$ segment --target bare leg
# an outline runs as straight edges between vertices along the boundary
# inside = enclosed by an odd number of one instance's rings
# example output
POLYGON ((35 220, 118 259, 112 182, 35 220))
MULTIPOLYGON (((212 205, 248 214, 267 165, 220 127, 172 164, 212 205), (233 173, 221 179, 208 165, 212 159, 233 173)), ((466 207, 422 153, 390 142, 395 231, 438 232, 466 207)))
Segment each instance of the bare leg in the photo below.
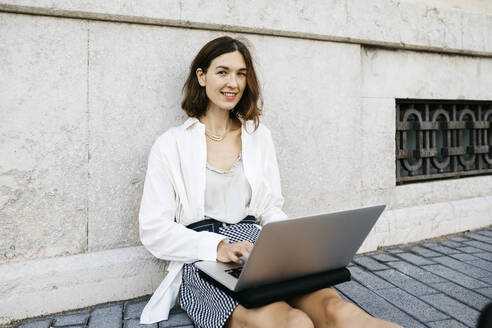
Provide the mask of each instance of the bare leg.
POLYGON ((372 317, 361 309, 354 305, 343 300, 333 288, 327 288, 299 297, 295 298, 289 301, 290 305, 305 312, 311 319, 317 328, 326 327, 349 328, 368 327, 375 327, 395 328, 401 326, 384 320, 372 317))
POLYGON ((226 325, 227 328, 247 328, 251 327, 272 328, 284 327, 289 328, 314 328, 313 323, 306 313, 298 309, 293 308, 285 302, 277 302, 265 306, 252 309, 247 309, 240 305, 234 310, 226 325))

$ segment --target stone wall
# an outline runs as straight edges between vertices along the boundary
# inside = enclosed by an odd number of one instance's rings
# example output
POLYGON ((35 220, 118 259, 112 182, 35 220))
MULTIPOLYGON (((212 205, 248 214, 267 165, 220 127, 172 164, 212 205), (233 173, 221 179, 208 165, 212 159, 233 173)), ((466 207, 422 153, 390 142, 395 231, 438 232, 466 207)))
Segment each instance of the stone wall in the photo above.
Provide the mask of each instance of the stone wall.
POLYGON ((362 82, 361 95, 363 160, 361 186, 361 204, 388 203, 388 208, 379 222, 361 250, 370 250, 382 245, 396 244, 420 240, 480 227, 492 224, 492 176, 487 176, 426 182, 395 186, 396 177, 395 160, 395 98, 450 99, 490 100, 492 96, 492 78, 485 72, 492 72, 492 59, 484 57, 471 57, 411 51, 364 48, 361 57, 362 66, 361 77, 362 82))
POLYGON ((285 211, 291 216, 343 209, 384 202, 389 206, 360 251, 374 250, 379 246, 414 241, 492 224, 492 177, 486 176, 395 186, 395 98, 463 99, 492 100, 492 14, 429 6, 411 1, 378 0, 365 3, 356 0, 308 1, 277 3, 269 1, 235 2, 224 7, 222 1, 141 1, 65 1, 0 0, 0 324, 16 319, 152 293, 164 275, 166 263, 154 260, 139 245, 137 216, 149 148, 157 136, 186 119, 179 108, 180 92, 191 58, 206 41, 224 34, 248 38, 255 56, 264 94, 264 120, 274 136, 285 198, 285 211), (53 302, 40 301, 49 297, 53 302))

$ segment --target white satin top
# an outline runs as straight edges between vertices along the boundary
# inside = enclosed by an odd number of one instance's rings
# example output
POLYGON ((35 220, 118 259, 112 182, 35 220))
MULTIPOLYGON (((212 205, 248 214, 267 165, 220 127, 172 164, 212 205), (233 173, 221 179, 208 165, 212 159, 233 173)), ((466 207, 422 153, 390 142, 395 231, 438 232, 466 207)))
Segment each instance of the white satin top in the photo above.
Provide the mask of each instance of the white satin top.
POLYGON ((251 187, 244 174, 242 157, 241 153, 230 169, 226 171, 217 169, 207 162, 205 197, 205 212, 204 216, 207 218, 212 218, 219 221, 232 224, 240 222, 243 218, 247 216, 247 211, 251 198, 251 187))

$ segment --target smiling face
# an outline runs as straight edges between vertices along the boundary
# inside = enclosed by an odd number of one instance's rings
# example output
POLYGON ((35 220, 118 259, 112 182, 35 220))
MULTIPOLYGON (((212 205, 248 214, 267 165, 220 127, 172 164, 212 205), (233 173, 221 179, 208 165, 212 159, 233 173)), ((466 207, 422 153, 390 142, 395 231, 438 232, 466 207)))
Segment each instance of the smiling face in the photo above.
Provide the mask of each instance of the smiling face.
POLYGON ((231 110, 235 107, 240 100, 246 87, 247 68, 242 54, 238 51, 225 53, 213 59, 206 73, 200 68, 197 69, 196 74, 200 85, 205 88, 207 96, 209 100, 207 108, 207 111, 214 107, 214 109, 231 110))

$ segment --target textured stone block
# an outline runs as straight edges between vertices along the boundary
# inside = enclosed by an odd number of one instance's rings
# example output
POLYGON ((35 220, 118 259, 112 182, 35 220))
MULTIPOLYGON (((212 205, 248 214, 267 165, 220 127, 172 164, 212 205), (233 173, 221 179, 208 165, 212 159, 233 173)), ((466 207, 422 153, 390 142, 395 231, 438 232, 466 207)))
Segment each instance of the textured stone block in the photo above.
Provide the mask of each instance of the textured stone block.
POLYGON ((23 322, 22 322, 16 327, 19 328, 50 328, 51 326, 52 320, 53 322, 52 318, 47 318, 45 319, 41 319, 23 322))
POLYGON ((477 293, 472 290, 468 289, 453 283, 439 283, 437 284, 433 284, 432 287, 437 289, 443 293, 466 304, 471 307, 479 311, 491 300, 477 293))
POLYGON ((146 294, 151 294, 165 275, 166 262, 156 260, 142 247, 135 247, 38 260, 10 263, 0 265, 0 296, 0 320, 10 321, 80 308, 122 299, 131 299, 146 294))
POLYGON ((447 255, 460 253, 460 251, 438 244, 434 243, 425 243, 422 245, 434 251, 447 255))
POLYGON ((458 249, 464 246, 463 244, 453 241, 448 241, 450 240, 442 242, 440 244, 447 247, 452 248, 458 249))
POLYGON ((139 323, 139 319, 127 319, 129 320, 124 320, 123 328, 158 328, 158 323, 151 324, 147 325, 143 325, 139 323))
POLYGON ((442 277, 448 280, 456 283, 468 288, 474 288, 487 287, 488 284, 473 278, 469 277, 469 276, 440 265, 430 265, 423 267, 424 269, 442 277))
POLYGON ((404 252, 404 250, 399 247, 388 247, 390 248, 386 248, 385 251, 390 253, 395 254, 404 252))
MULTIPOLYGON (((457 94, 462 95, 469 99, 487 99, 488 90, 492 89, 492 77, 480 78, 483 84, 478 87, 454 82, 462 76, 476 76, 476 71, 483 71, 492 69, 492 61, 476 58, 470 60, 464 57, 399 50, 394 51, 371 48, 364 51, 362 55, 363 81, 362 93, 364 97, 380 97, 438 99, 455 99, 457 94), (427 74, 430 70, 434 74, 427 74)), ((475 197, 483 195, 491 195, 475 187, 471 189, 472 183, 464 182, 447 181, 442 183, 438 182, 434 185, 455 185, 459 184, 473 193, 470 197, 475 197)), ((436 197, 435 202, 442 201, 442 197, 455 193, 465 192, 456 190, 444 191, 445 195, 436 195, 430 197, 436 197)), ((426 189, 430 186, 422 186, 417 188, 426 189)), ((485 189, 490 192, 490 185, 485 189)))
POLYGON ((133 319, 140 318, 143 309, 147 303, 149 299, 144 299, 146 300, 132 301, 125 302, 124 307, 124 320, 129 319, 133 319))
POLYGON ((388 267, 387 266, 383 264, 378 262, 371 258, 366 256, 358 256, 353 259, 354 262, 368 269, 369 270, 373 270, 373 271, 377 270, 381 270, 388 269, 388 267))
POLYGON ((479 234, 490 237, 492 238, 492 231, 489 227, 489 229, 480 230, 474 231, 478 234, 479 234))
POLYGON ((87 250, 87 187, 88 183, 86 98, 87 90, 87 22, 76 20, 62 20, 50 17, 9 14, 2 12, 0 16, 0 73, 2 80, 0 93, 0 178, 0 262, 27 260, 81 253, 87 250))
POLYGON ((398 261, 399 259, 389 254, 385 253, 379 253, 381 254, 377 254, 371 255, 371 257, 381 262, 398 261))
POLYGON ((147 1, 144 6, 138 6, 131 3, 118 0, 110 0, 103 2, 90 0, 81 2, 79 1, 73 2, 55 1, 49 4, 43 4, 38 1, 24 0, 6 0, 1 4, 14 4, 24 6, 28 6, 32 9, 39 8, 51 9, 51 14, 60 14, 59 11, 70 12, 74 11, 79 13, 78 17, 85 17, 80 13, 86 13, 91 15, 91 17, 104 18, 109 18, 114 15, 128 18, 128 17, 141 16, 148 24, 154 18, 168 19, 169 20, 178 19, 180 10, 179 3, 173 2, 147 1))
POLYGON ((193 323, 186 313, 183 310, 179 309, 179 311, 173 311, 171 312, 168 320, 159 322, 159 328, 162 328, 181 327, 189 325, 193 328, 193 323))
POLYGON ((441 320, 448 319, 449 316, 441 312, 430 306, 426 303, 400 289, 396 288, 390 288, 392 289, 377 290, 376 293, 384 298, 394 305, 416 318, 420 321, 425 322, 441 320))
POLYGON ((264 97, 265 102, 264 121, 272 131, 273 139, 278 142, 277 154, 285 200, 284 210, 292 216, 342 209, 360 206, 360 185, 361 173, 360 150, 360 136, 351 132, 352 125, 360 126, 361 122, 360 112, 349 112, 343 108, 360 108, 360 101, 350 97, 357 97, 360 84, 360 46, 317 42, 313 43, 294 39, 288 42, 280 38, 258 37, 248 36, 254 46, 254 50, 259 60, 259 74, 263 77, 264 97), (320 89, 334 97, 304 97, 312 91, 312 82, 320 89), (288 83, 278 84, 278 76, 288 80, 297 80, 295 84, 288 83), (328 144, 318 141, 336 138, 338 142, 328 144), (325 172, 340 172, 339 178, 335 179, 325 172), (292 62, 304 62, 300 66, 287 64, 292 62), (316 181, 311 184, 302 184, 298 181, 316 181), (303 107, 303 115, 299 116, 297 111, 303 107), (304 61, 309 52, 309 63, 304 61), (320 77, 319 72, 330 73, 320 77), (294 116, 299 117, 294 121, 289 118, 294 116), (290 51, 285 52, 286 45, 290 51), (285 70, 286 64, 291 68, 285 70), (292 134, 293 129, 298 132, 292 134), (325 189, 328 184, 330 190, 325 189))
POLYGON ((337 285, 337 288, 340 290, 367 312, 376 317, 391 321, 399 324, 405 327, 425 327, 425 326, 388 302, 383 298, 356 282, 350 281, 337 285))
POLYGON ((478 48, 484 48, 486 44, 490 44, 492 41, 492 36, 481 28, 488 26, 492 23, 492 20, 490 15, 483 16, 479 14, 483 9, 481 10, 474 10, 473 9, 474 13, 469 13, 462 15, 462 37, 463 47, 467 47, 473 44, 478 48))
POLYGON ((139 245, 138 228, 138 211, 145 176, 147 159, 150 148, 157 137, 172 126, 179 125, 186 115, 180 109, 181 88, 192 56, 205 40, 212 38, 212 33, 186 30, 179 30, 138 25, 117 24, 108 29, 108 24, 97 22, 90 22, 89 82, 89 93, 90 113, 88 117, 90 136, 90 152, 89 171, 91 178, 88 189, 89 201, 89 251, 128 246, 139 245), (181 39, 188 42, 176 46, 176 41, 181 39))
POLYGON ((428 326, 432 328, 464 328, 468 327, 459 322, 455 320, 451 319, 447 320, 438 321, 427 323, 428 326))
POLYGON ((429 294, 438 292, 437 291, 422 283, 396 270, 391 269, 389 270, 385 270, 374 272, 376 274, 392 284, 412 294, 417 296, 429 294))
POLYGON ((462 262, 452 258, 448 257, 437 257, 433 259, 433 260, 450 268, 457 271, 465 274, 468 276, 475 278, 480 278, 492 276, 491 272, 478 268, 474 266, 469 263, 462 262))
POLYGON ((425 258, 414 254, 408 253, 400 253, 396 255, 403 259, 408 262, 409 262, 418 266, 432 264, 434 264, 435 263, 425 258))
POLYGON ((97 307, 92 309, 90 314, 90 318, 88 328, 121 328, 122 324, 122 319, 123 307, 122 303, 104 307, 97 307))
MULTIPOLYGON (((387 197, 387 194, 391 191, 388 189, 382 190, 384 191, 378 190, 373 190, 372 192, 368 191, 361 190, 361 205, 365 205, 378 204, 383 203, 387 197), (375 198, 367 197, 372 194, 375 198), (376 201, 376 196, 378 198, 376 201)), ((390 217, 384 211, 377 221, 373 229, 375 232, 382 233, 386 233, 390 232, 391 226, 391 221, 390 217)))
POLYGON ((388 265, 409 276, 415 279, 428 284, 440 282, 446 282, 445 279, 430 272, 408 263, 404 262, 388 262, 388 265))
POLYGON ((468 246, 464 247, 459 250, 466 253, 470 253, 471 254, 483 252, 484 250, 474 247, 468 246))
MULTIPOLYGON (((394 225, 394 229, 399 232, 401 231, 413 229, 418 229, 422 222, 422 207, 414 207, 410 208, 409 207, 403 208, 393 210, 392 212, 394 219, 393 218, 394 225)), ((428 208, 427 211, 428 212, 433 208, 428 208)))
POLYGON ((422 296, 422 299, 431 304, 445 313, 461 322, 474 327, 476 324, 478 318, 479 312, 443 294, 435 294, 429 295, 422 296))
POLYGON ((472 253, 472 255, 483 259, 492 262, 492 253, 484 252, 483 251, 483 250, 478 251, 480 252, 476 252, 472 253))
POLYGON ((287 56, 283 50, 284 41, 274 38, 259 38, 254 40, 256 52, 262 60, 260 66, 269 68, 262 71, 264 78, 265 103, 269 103, 270 111, 265 111, 265 121, 273 130, 274 140, 282 140, 282 144, 288 147, 289 151, 279 150, 280 173, 288 179, 282 179, 283 189, 287 191, 285 209, 294 215, 310 212, 317 212, 328 209, 343 209, 360 204, 360 156, 352 152, 346 152, 347 147, 354 150, 361 149, 359 137, 348 131, 353 124, 360 125, 360 113, 349 113, 342 107, 349 106, 360 108, 360 102, 347 98, 358 94, 357 89, 360 85, 360 47, 344 45, 340 46, 328 43, 309 43, 299 40, 291 44, 292 48, 287 56), (303 80, 310 76, 316 76, 320 70, 335 75, 331 77, 316 78, 316 86, 336 95, 326 103, 327 99, 308 97, 291 97, 292 94, 304 95, 310 92, 309 82, 303 80), (289 62, 302 61, 308 51, 314 64, 304 65, 286 72, 282 61, 289 62), (278 86, 278 75, 288 79, 299 79, 299 84, 278 86), (305 108, 306 112, 295 124, 287 118, 296 115, 298 108, 305 108), (333 180, 324 172, 343 172, 341 178, 333 180), (324 140, 336 137, 340 142, 324 145, 316 140, 324 140), (299 143, 299 138, 310 141, 310 147, 305 147, 305 143, 299 143), (317 181, 314 185, 301 184, 297 181, 317 181), (279 120, 276 111, 280 111, 287 117, 279 120), (293 128, 298 132, 297 137, 290 132, 293 128), (323 185, 331 185, 329 194, 323 185), (321 112, 316 108, 330 108, 321 112), (330 154, 338 154, 335 159, 330 154), (291 98, 288 103, 283 100, 291 98))
POLYGON ((477 198, 457 200, 453 202, 454 211, 455 215, 460 221, 460 231, 464 231, 483 227, 492 224, 492 217, 491 213, 492 205, 486 198, 482 197, 475 197, 477 198))
POLYGON ((481 268, 490 272, 490 275, 492 275, 492 262, 484 260, 479 259, 477 260, 472 260, 468 261, 468 263, 476 267, 477 267, 481 268))
POLYGON ((474 233, 469 233, 468 232, 467 237, 471 239, 480 241, 485 243, 492 244, 492 237, 483 235, 484 234, 474 233))
POLYGON ((483 288, 475 289, 475 291, 488 297, 491 299, 492 299, 492 287, 485 287, 487 288, 483 288))
MULTIPOLYGON (((444 234, 458 231, 459 223, 453 216, 453 209, 450 203, 446 203, 430 204, 408 207, 404 204, 398 203, 401 198, 408 198, 408 190, 399 188, 408 188, 404 185, 395 189, 391 198, 391 207, 398 207, 385 212, 388 218, 391 229, 391 233, 387 233, 382 237, 383 245, 387 245, 419 241, 426 238, 432 238, 444 234)), ((425 190, 424 192, 428 193, 432 190, 425 190)))
MULTIPOLYGON (((394 188, 395 174, 394 151, 395 147, 394 130, 395 130, 394 107, 394 100, 389 98, 362 98, 361 118, 361 130, 362 154, 361 158, 362 162, 361 169, 361 191, 365 192, 362 204, 366 205, 378 203, 384 203, 388 196, 386 191, 394 188)), ((383 214, 376 224, 376 230, 389 232, 389 223, 383 214)))
POLYGON ((468 242, 464 242, 464 244, 480 249, 485 251, 492 252, 492 245, 490 244, 478 241, 470 241, 468 242))
POLYGON ((431 224, 431 236, 424 238, 429 238, 463 231, 461 228, 461 224, 464 219, 471 223, 478 222, 488 209, 492 210, 492 205, 487 205, 484 201, 483 195, 487 192, 491 193, 491 185, 487 178, 482 177, 481 179, 463 181, 467 179, 434 181, 423 184, 411 184, 398 186, 392 194, 391 201, 391 208, 410 208, 419 210, 418 215, 422 217, 422 222, 426 224, 431 224), (466 195, 473 195, 478 199, 475 203, 475 198, 469 200, 468 204, 462 203, 455 205, 460 207, 459 215, 455 214, 454 208, 456 199, 471 197, 466 195), (476 206, 479 208, 473 212, 466 212, 466 206, 476 206), (480 217, 474 217, 476 211, 480 213, 480 217))
POLYGON ((393 288, 394 286, 382 279, 370 272, 364 270, 359 267, 351 267, 350 270, 352 277, 352 279, 357 281, 371 290, 381 289, 388 288, 393 288))
POLYGON ((85 326, 87 323, 89 316, 89 312, 87 311, 82 311, 84 312, 79 312, 62 315, 56 316, 55 315, 53 323, 54 327, 73 325, 85 326))
POLYGON ((159 328, 179 328, 177 327, 182 328, 195 328, 194 324, 183 325, 177 326, 167 326, 165 325, 161 326, 161 322, 162 324, 163 322, 162 320, 159 324, 159 328))
POLYGON ((201 22, 208 24, 213 22, 223 24, 248 27, 274 29, 280 31, 289 31, 294 30, 304 33, 313 33, 318 34, 324 31, 330 30, 337 36, 340 32, 340 26, 346 26, 348 11, 348 4, 338 3, 339 2, 327 3, 321 1, 314 3, 287 3, 281 5, 262 0, 248 5, 244 3, 232 6, 224 7, 222 2, 218 1, 192 1, 186 0, 181 3, 179 19, 194 22, 201 22), (315 27, 307 22, 317 22, 315 27), (279 17, 284 17, 280 21, 279 17))
POLYGON ((439 256, 443 255, 439 253, 426 248, 425 248, 418 246, 414 246, 416 247, 410 247, 409 250, 415 253, 425 257, 431 257, 439 256))
POLYGON ((452 237, 454 238, 450 238, 449 241, 460 242, 469 241, 469 239, 468 238, 460 237, 452 237))
POLYGON ((466 262, 479 260, 479 258, 473 255, 464 253, 459 253, 461 254, 454 254, 450 255, 451 257, 459 260, 462 261, 466 262))
POLYGON ((388 233, 382 232, 377 232, 375 227, 373 227, 373 228, 356 253, 359 254, 375 251, 379 246, 387 244, 387 242, 385 239, 387 235, 388 237, 388 233))

